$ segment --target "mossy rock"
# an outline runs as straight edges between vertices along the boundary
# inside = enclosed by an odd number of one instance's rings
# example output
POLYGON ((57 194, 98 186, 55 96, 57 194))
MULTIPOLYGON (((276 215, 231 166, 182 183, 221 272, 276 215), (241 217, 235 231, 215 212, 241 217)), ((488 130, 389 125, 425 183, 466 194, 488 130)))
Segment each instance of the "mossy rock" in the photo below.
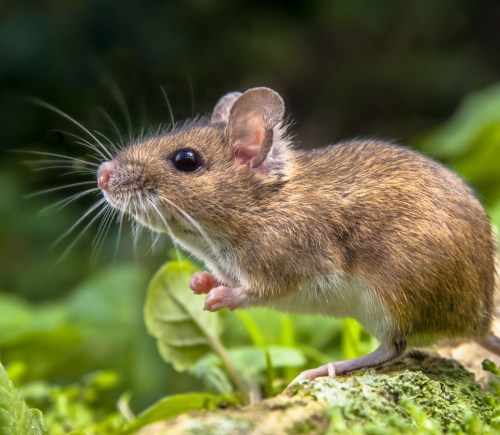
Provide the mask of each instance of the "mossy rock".
POLYGON ((374 370, 367 370, 336 378, 321 378, 311 382, 306 381, 294 386, 278 396, 247 407, 206 412, 194 412, 163 422, 158 422, 143 429, 140 434, 259 434, 374 434, 437 434, 442 433, 463 434, 500 434, 500 411, 497 398, 492 394, 483 392, 470 373, 454 360, 433 357, 421 352, 411 352, 402 358, 374 370))

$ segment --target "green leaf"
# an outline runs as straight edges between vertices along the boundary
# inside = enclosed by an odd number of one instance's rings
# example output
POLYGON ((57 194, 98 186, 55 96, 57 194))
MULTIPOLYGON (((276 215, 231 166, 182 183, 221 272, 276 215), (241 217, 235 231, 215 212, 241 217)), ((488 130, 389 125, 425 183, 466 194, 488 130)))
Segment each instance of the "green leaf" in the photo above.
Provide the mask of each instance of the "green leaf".
POLYGON ((0 363, 0 434, 26 434, 35 435, 48 433, 45 427, 41 413, 38 410, 30 409, 22 399, 7 375, 5 370, 0 363))
MULTIPOLYGON (((497 227, 498 228, 500 228, 500 201, 496 203, 494 207, 491 208, 490 215, 491 219, 493 222, 497 227)), ((498 235, 498 230, 497 233, 497 241, 499 240, 498 235)))
MULTIPOLYGON (((281 317, 281 345, 287 347, 296 347, 294 326, 292 316, 288 314, 283 314, 281 317)), ((294 379, 298 374, 298 369, 290 367, 286 367, 284 374, 285 379, 290 380, 294 379)))
POLYGON ((265 350, 266 368, 266 379, 265 388, 267 397, 272 397, 274 394, 274 387, 273 387, 275 379, 275 371, 272 362, 269 350, 265 350))
POLYGON ((51 331, 61 326, 65 320, 66 315, 62 306, 57 304, 50 305, 48 304, 36 307, 17 296, 3 293, 0 293, 0 331, 2 331, 0 338, 0 346, 3 348, 17 343, 27 335, 33 333, 40 334, 51 331))
POLYGON ((496 84, 488 88, 468 95, 462 102, 460 106, 450 120, 423 140, 421 145, 424 150, 440 158, 452 158, 460 155, 470 149, 475 139, 486 126, 500 122, 500 85, 496 84))
POLYGON ((164 360, 171 363, 177 371, 183 371, 193 366, 201 357, 209 352, 218 341, 219 325, 218 315, 203 311, 203 297, 193 294, 189 289, 190 276, 197 270, 194 265, 186 261, 181 262, 170 262, 160 269, 152 279, 149 285, 145 309, 145 319, 148 332, 156 338, 160 353, 164 360))
POLYGON ((206 393, 189 393, 166 397, 147 409, 134 420, 128 423, 119 434, 125 434, 132 433, 145 426, 158 421, 163 421, 185 413, 197 410, 212 410, 221 406, 236 405, 238 402, 235 396, 225 395, 217 395, 206 393))
POLYGON ((360 349, 361 336, 362 328, 360 324, 355 320, 351 318, 345 318, 344 321, 344 325, 342 333, 342 354, 344 359, 352 359, 361 356, 360 349))
POLYGON ((219 366, 219 360, 211 353, 201 358, 194 366, 189 369, 189 373, 203 381, 208 390, 221 394, 229 394, 234 391, 233 387, 227 375, 219 366))
POLYGON ((221 359, 225 368, 246 402, 250 402, 250 390, 229 357, 226 350, 219 339, 219 315, 203 311, 203 297, 193 294, 189 289, 189 284, 192 274, 198 269, 188 261, 171 261, 159 270, 150 283, 145 308, 145 319, 148 332, 156 338, 158 347, 162 358, 173 365, 176 370, 183 371, 192 368, 201 357, 212 351, 221 359))
POLYGON ((233 313, 238 317, 245 327, 254 345, 260 347, 265 345, 265 341, 261 331, 252 315, 246 311, 240 311, 238 310, 233 313))

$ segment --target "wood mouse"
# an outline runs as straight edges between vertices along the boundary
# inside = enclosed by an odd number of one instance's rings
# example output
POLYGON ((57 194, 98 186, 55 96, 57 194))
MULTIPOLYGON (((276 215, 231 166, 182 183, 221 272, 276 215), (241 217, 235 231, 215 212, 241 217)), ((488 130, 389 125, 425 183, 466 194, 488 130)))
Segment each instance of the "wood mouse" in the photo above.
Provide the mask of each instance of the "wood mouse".
POLYGON ((205 309, 210 311, 260 306, 291 312, 354 317, 379 340, 380 346, 372 353, 355 359, 331 363, 302 373, 296 380, 338 375, 358 369, 377 366, 398 357, 408 346, 422 346, 444 339, 471 339, 500 356, 500 340, 490 332, 494 308, 496 243, 485 211, 471 189, 455 174, 444 166, 412 150, 385 142, 370 139, 348 141, 309 151, 295 149, 284 122, 284 103, 279 94, 268 88, 261 87, 222 96, 210 117, 191 120, 162 133, 140 137, 98 168, 98 184, 108 202, 153 230, 168 233, 175 242, 204 263, 210 272, 195 273, 190 286, 196 294, 206 294, 205 309))

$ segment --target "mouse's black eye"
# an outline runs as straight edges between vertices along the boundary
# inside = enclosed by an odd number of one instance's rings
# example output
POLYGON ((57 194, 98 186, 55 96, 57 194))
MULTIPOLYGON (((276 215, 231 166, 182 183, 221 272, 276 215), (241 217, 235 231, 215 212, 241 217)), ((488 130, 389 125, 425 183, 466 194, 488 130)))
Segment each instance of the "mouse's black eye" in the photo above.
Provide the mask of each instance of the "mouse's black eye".
POLYGON ((171 160, 176 169, 185 172, 193 172, 199 169, 203 165, 202 159, 199 153, 191 149, 182 149, 177 151, 172 155, 171 160))

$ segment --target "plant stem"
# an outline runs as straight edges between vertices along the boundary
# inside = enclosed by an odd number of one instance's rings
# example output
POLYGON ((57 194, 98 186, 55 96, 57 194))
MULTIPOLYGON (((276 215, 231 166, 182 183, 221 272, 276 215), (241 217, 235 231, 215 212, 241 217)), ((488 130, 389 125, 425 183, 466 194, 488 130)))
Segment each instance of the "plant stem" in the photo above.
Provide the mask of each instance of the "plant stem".
POLYGON ((229 355, 225 348, 217 337, 208 336, 209 341, 211 346, 214 351, 219 357, 226 368, 232 380, 243 397, 244 403, 246 404, 250 404, 252 400, 251 391, 247 383, 243 378, 231 360, 229 355))

